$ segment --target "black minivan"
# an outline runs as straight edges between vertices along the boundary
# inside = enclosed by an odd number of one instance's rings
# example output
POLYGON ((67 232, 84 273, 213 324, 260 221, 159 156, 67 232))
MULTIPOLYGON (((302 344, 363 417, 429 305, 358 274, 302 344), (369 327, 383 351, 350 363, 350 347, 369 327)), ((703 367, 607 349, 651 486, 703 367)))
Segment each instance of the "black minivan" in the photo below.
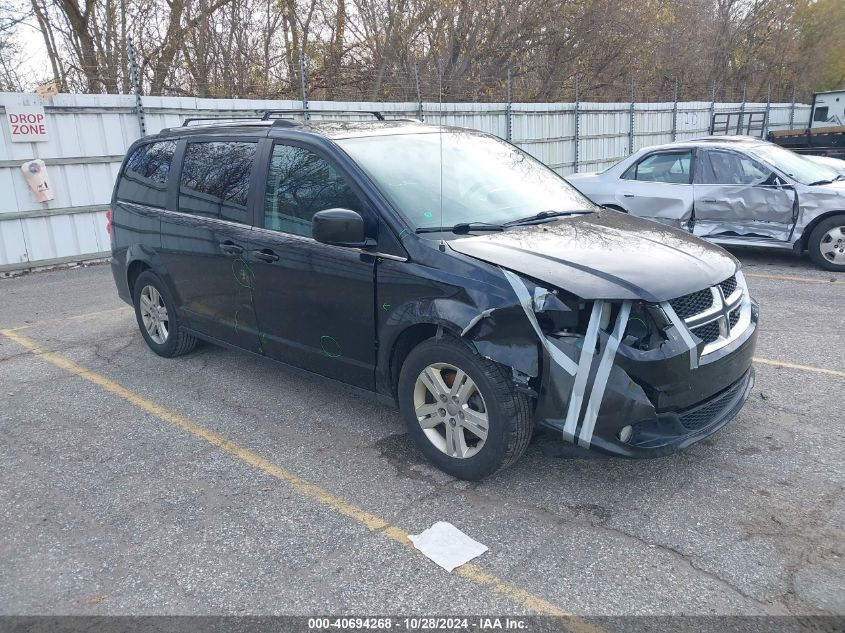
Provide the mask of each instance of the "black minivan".
POLYGON ((535 423, 555 430, 568 442, 622 457, 664 456, 712 433, 736 416, 754 384, 752 362, 759 313, 735 258, 722 249, 672 228, 595 206, 543 164, 497 137, 465 129, 431 126, 407 120, 360 122, 294 121, 291 114, 273 112, 256 121, 187 125, 138 140, 130 149, 119 173, 111 205, 112 268, 119 295, 134 307, 142 335, 153 352, 169 358, 191 351, 198 338, 257 354, 370 391, 397 405, 418 448, 441 469, 462 479, 481 479, 515 462, 528 446, 535 423))

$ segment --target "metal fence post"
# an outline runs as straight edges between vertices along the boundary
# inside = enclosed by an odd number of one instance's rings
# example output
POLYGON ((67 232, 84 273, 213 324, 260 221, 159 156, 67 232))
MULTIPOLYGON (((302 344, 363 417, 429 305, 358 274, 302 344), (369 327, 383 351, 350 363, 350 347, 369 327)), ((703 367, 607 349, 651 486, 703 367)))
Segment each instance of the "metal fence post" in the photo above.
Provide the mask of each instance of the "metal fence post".
POLYGON ((512 109, 512 76, 511 69, 507 68, 507 97, 506 112, 506 139, 509 143, 512 139, 513 112, 512 109))
POLYGON ((575 74, 575 93, 574 116, 574 172, 578 174, 579 168, 579 147, 580 125, 580 96, 579 75, 575 74))
POLYGON ((420 121, 424 121, 424 116, 423 103, 421 93, 420 83, 419 68, 419 64, 417 61, 414 66, 415 76, 416 94, 418 105, 418 117, 420 121))
POLYGON ((136 63, 135 51, 131 35, 127 39, 127 56, 129 64, 130 81, 135 98, 135 110, 138 120, 141 138, 146 136, 146 128, 145 115, 142 100, 139 80, 136 63))
POLYGON ((679 82, 676 77, 674 87, 673 117, 672 124, 672 141, 675 142, 677 135, 677 115, 678 109, 679 87, 679 82))
POLYGON ((629 130, 628 147, 629 155, 634 152, 635 126, 635 81, 633 77, 631 79, 631 98, 629 114, 629 130))
POLYGON ((300 51, 301 88, 302 108, 304 111, 304 117, 306 121, 310 120, 308 96, 308 83, 306 63, 306 59, 304 51, 300 51))
POLYGON ((744 120, 746 104, 746 95, 747 85, 743 83, 742 101, 741 105, 740 112, 738 119, 736 131, 737 135, 742 135, 743 124, 744 120))
POLYGON ((762 133, 762 138, 765 139, 768 133, 770 111, 771 107, 771 83, 769 83, 767 87, 767 99, 765 111, 764 118, 762 133))
POLYGON ((711 90, 711 100, 709 112, 710 117, 709 126, 709 134, 712 135, 714 134, 714 117, 715 113, 716 91, 716 80, 713 80, 711 90))
POLYGON ((790 113, 789 125, 789 129, 793 129, 794 125, 795 110, 796 100, 796 92, 794 84, 792 90, 792 97, 790 113))

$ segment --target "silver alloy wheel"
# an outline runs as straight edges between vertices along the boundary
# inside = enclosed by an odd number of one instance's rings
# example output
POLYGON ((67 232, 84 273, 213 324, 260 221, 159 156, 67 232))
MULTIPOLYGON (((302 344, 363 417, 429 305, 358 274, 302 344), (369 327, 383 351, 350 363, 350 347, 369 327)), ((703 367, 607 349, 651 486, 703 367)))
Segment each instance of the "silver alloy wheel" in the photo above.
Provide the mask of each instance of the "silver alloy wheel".
POLYGON ((837 265, 845 265, 845 226, 833 227, 822 236, 820 244, 820 252, 825 259, 837 265))
POLYGON ((165 343, 169 334, 169 320, 167 308, 161 295, 157 289, 151 285, 147 285, 142 290, 140 294, 140 312, 145 329, 152 340, 157 344, 161 345, 165 343))
POLYGON ((488 412, 485 402, 474 381, 464 372, 455 366, 445 363, 436 363, 428 366, 418 375, 414 390, 414 405, 417 419, 428 440, 442 452, 452 457, 461 459, 473 457, 482 449, 486 441, 489 427, 488 412))

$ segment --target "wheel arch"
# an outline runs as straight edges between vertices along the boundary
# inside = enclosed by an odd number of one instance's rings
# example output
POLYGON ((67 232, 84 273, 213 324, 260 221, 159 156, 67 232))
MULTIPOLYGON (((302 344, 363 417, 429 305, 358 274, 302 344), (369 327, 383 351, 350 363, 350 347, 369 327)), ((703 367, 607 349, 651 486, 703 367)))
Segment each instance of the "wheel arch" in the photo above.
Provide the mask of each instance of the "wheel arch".
POLYGON ((809 240, 812 233, 818 224, 832 217, 839 215, 842 215, 845 219, 845 209, 840 210, 835 210, 826 212, 812 219, 803 230, 799 241, 801 253, 809 250, 809 240))
POLYGON ((460 329, 451 324, 429 322, 411 323, 394 337, 390 351, 388 365, 388 378, 391 397, 396 400, 400 372, 405 360, 412 350, 424 341, 437 337, 439 333, 447 333, 458 339, 462 340, 470 346, 468 342, 460 337, 460 329))
POLYGON ((152 268, 145 260, 136 259, 128 264, 127 271, 127 280, 129 292, 131 297, 134 297, 134 289, 136 281, 141 274, 147 270, 151 270, 152 268))

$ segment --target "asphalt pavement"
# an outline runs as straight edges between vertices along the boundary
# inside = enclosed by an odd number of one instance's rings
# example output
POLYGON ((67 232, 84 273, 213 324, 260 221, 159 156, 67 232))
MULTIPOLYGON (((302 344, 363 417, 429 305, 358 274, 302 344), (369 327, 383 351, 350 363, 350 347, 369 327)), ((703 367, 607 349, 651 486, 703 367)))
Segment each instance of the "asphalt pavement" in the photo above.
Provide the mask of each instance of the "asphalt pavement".
POLYGON ((34 273, 0 281, 0 443, 0 614, 485 614, 571 613, 583 616, 649 614, 845 614, 845 439, 842 402, 845 386, 845 276, 824 272, 792 254, 737 251, 761 311, 756 387, 741 414, 720 432, 677 455, 653 460, 620 460, 565 447, 557 436, 541 432, 515 467, 478 484, 456 481, 426 464, 413 448, 396 411, 353 390, 257 358, 205 344, 188 356, 169 360, 156 357, 143 343, 130 308, 117 298, 108 265, 34 273), (406 541, 437 521, 448 521, 490 549, 469 565, 447 574, 406 541))

